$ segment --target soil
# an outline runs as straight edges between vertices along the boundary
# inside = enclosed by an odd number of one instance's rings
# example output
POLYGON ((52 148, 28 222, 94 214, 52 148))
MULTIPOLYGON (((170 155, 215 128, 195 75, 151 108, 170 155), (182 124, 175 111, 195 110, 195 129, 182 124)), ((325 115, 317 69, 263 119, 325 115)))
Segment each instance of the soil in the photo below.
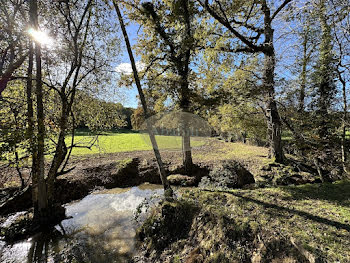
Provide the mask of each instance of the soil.
MULTIPOLYGON (((147 182, 155 184, 161 184, 156 162, 153 151, 133 151, 108 154, 77 156, 71 158, 66 170, 75 168, 67 174, 58 177, 56 181, 56 197, 58 201, 63 204, 75 200, 81 199, 95 189, 104 188, 126 187, 135 186, 147 182)), ((243 165, 243 167, 255 176, 256 186, 261 187, 273 184, 298 184, 318 182, 312 174, 308 173, 305 181, 301 171, 295 172, 293 167, 280 165, 276 165, 272 163, 264 165, 265 156, 260 153, 242 159, 240 155, 234 157, 229 153, 237 146, 230 143, 226 143, 216 140, 212 140, 206 145, 200 147, 196 147, 192 150, 193 160, 195 164, 193 171, 188 175, 192 178, 187 178, 190 183, 181 184, 185 186, 197 186, 203 176, 209 176, 209 171, 215 170, 220 162, 234 159, 243 165)), ((4 167, 0 169, 0 217, 7 214, 28 209, 31 207, 31 189, 30 185, 23 190, 19 190, 20 180, 14 167, 4 167)), ((186 175, 182 165, 182 155, 181 151, 163 150, 161 153, 164 164, 169 175, 186 175)), ((30 181, 28 169, 23 169, 23 176, 26 181, 30 181)), ((257 149, 263 152, 264 148, 257 149)))
MULTIPOLYGON (((66 169, 68 170, 74 167, 72 171, 64 175, 58 177, 55 184, 56 191, 55 192, 57 201, 63 204, 80 199, 97 189, 104 188, 127 187, 139 185, 146 182, 154 184, 161 184, 157 166, 156 160, 152 151, 136 151, 111 154, 92 155, 81 157, 72 157, 69 164, 66 169)), ((20 181, 15 169, 8 167, 2 170, 2 180, 0 187, 7 184, 17 185, 17 187, 0 188, 0 215, 4 216, 8 214, 29 209, 32 205, 31 196, 31 185, 22 190, 19 190, 20 181)), ((180 151, 163 151, 162 156, 168 174, 184 174, 182 167, 182 156, 180 151)), ((207 175, 210 163, 196 163, 191 176, 194 180, 194 185, 198 185, 201 177, 207 175)), ((24 177, 28 180, 28 174, 24 173, 24 177)))

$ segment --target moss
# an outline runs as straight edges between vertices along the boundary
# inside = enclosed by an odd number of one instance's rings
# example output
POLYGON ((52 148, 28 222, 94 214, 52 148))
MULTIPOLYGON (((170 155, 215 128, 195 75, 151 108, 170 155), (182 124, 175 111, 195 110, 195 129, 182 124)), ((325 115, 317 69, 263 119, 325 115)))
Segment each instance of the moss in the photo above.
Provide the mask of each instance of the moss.
POLYGON ((161 250, 176 240, 186 237, 191 226, 192 220, 198 209, 194 203, 184 200, 178 200, 173 202, 165 201, 159 206, 154 211, 137 232, 137 237, 142 241, 144 241, 149 249, 161 250))
POLYGON ((125 158, 127 159, 118 160, 116 163, 116 167, 117 169, 121 169, 125 168, 134 161, 133 160, 132 158, 125 158))
POLYGON ((172 258, 172 263, 181 263, 180 256, 179 255, 175 255, 173 259, 172 258))

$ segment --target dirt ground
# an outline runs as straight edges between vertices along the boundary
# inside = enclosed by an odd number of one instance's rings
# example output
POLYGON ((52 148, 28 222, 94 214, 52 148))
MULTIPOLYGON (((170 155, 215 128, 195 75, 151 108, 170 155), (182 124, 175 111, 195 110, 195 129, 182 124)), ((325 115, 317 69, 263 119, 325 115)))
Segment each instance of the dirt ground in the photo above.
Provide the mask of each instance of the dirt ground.
MULTIPOLYGON (((205 146, 196 147, 192 149, 193 162, 200 166, 204 165, 209 166, 215 165, 215 161, 226 160, 236 160, 242 163, 252 174, 256 174, 260 169, 262 165, 268 161, 267 156, 267 149, 263 147, 252 146, 240 143, 228 143, 215 139, 211 139, 205 146)), ((108 154, 100 154, 77 156, 72 156, 66 170, 75 167, 72 171, 60 177, 72 180, 82 179, 86 174, 84 171, 93 169, 95 167, 102 167, 113 162, 129 159, 138 158, 143 165, 156 165, 156 161, 154 156, 153 151, 133 151, 131 152, 123 152, 108 154)), ((20 180, 17 172, 14 167, 6 167, 6 165, 0 165, 0 188, 11 188, 20 186, 20 180)), ((162 150, 161 153, 163 161, 170 171, 181 165, 182 161, 182 151, 162 150)), ((28 168, 22 168, 21 170, 26 183, 30 181, 29 175, 30 171, 28 168)))

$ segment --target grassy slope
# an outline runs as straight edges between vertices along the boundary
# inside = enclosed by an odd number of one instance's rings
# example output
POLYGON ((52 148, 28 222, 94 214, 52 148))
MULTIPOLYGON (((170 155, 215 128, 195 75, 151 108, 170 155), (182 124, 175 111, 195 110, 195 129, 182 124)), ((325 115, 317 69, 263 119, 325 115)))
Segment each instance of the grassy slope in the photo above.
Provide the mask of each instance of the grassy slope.
POLYGON ((290 245, 292 240, 305 252, 310 253, 317 262, 350 262, 350 181, 344 181, 331 184, 294 186, 248 190, 217 191, 193 190, 183 190, 182 198, 188 202, 197 204, 200 208, 188 232, 188 237, 171 243, 166 250, 161 250, 163 258, 171 257, 173 262, 184 262, 194 250, 204 256, 206 262, 247 262, 261 246, 262 242, 268 248, 264 253, 265 260, 260 262, 306 262, 304 261, 288 261, 294 256, 290 249, 295 247, 290 245))
MULTIPOLYGON (((314 185, 308 185, 293 187, 285 187, 251 190, 253 191, 233 191, 230 193, 217 193, 221 197, 224 195, 227 199, 226 212, 230 213, 235 210, 235 216, 243 220, 247 220, 255 227, 271 231, 276 231, 286 236, 293 237, 300 242, 309 251, 317 257, 326 258, 328 262, 350 262, 350 181, 345 181, 332 184, 314 185)), ((215 193, 206 193, 200 197, 203 202, 207 202, 213 206, 217 202, 212 198, 215 193)))
MULTIPOLYGON (((150 141, 148 135, 136 133, 127 133, 107 132, 102 135, 99 135, 97 141, 91 149, 85 148, 74 148, 72 154, 75 155, 81 155, 103 153, 115 153, 120 152, 135 151, 150 150, 152 149, 150 141)), ((177 136, 156 136, 157 142, 160 149, 181 149, 181 137, 177 136)), ((91 144, 95 137, 86 133, 79 132, 75 136, 75 143, 81 146, 87 146, 91 144)), ((192 138, 192 146, 199 146, 205 143, 197 138, 192 138)), ((71 138, 69 136, 66 141, 69 146, 71 138)))

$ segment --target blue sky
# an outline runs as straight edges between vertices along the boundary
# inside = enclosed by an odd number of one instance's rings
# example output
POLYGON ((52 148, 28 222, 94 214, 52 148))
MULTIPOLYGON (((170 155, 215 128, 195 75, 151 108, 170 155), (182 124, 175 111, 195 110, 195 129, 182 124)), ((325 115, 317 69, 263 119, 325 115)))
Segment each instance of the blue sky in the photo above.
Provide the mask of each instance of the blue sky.
MULTIPOLYGON (((119 87, 117 93, 121 95, 117 97, 120 103, 121 102, 125 107, 129 107, 136 108, 138 104, 138 100, 137 97, 138 93, 136 87, 134 86, 132 87, 119 87)), ((139 26, 135 24, 130 24, 127 26, 127 30, 128 34, 131 44, 132 45, 136 44, 137 36, 137 31, 139 30, 139 26)), ((121 52, 120 63, 115 67, 124 63, 130 64, 130 60, 127 51, 124 40, 122 37, 122 43, 121 52)), ((139 62, 140 58, 136 56, 134 51, 135 60, 139 62)))

